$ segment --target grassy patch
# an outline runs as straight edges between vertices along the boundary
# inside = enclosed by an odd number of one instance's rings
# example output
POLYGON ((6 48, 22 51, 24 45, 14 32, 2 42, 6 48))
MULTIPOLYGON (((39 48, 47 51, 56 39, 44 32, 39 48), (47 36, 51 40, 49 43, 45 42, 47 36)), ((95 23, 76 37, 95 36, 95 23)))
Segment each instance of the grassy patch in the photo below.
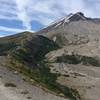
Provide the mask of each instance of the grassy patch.
POLYGON ((11 42, 6 42, 8 43, 0 43, 0 56, 5 55, 6 55, 8 51, 17 46, 15 43, 11 42))
POLYGON ((72 100, 80 100, 80 96, 77 90, 70 88, 66 86, 64 86, 56 82, 57 79, 60 75, 59 74, 51 73, 49 67, 48 63, 47 63, 43 61, 42 60, 39 64, 38 62, 38 68, 34 69, 30 69, 29 67, 19 64, 18 63, 16 67, 16 64, 12 63, 14 64, 12 65, 14 69, 19 71, 21 73, 27 76, 31 79, 33 79, 36 83, 37 84, 38 84, 47 89, 51 91, 57 95, 62 96, 68 98, 70 98, 72 100))

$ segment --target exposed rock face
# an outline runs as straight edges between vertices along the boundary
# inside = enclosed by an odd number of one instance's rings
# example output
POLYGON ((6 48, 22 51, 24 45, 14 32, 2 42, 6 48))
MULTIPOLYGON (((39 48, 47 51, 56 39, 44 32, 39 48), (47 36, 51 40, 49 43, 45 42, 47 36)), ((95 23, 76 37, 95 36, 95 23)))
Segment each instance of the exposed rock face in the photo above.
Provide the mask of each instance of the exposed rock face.
MULTIPOLYGON (((57 26, 57 22, 54 24, 58 27, 54 27, 44 34, 49 38, 52 39, 59 44, 62 48, 50 52, 45 56, 47 61, 50 63, 51 72, 55 73, 59 73, 61 74, 61 78, 60 76, 57 81, 58 82, 66 86, 70 86, 78 90, 82 98, 82 100, 99 100, 100 96, 100 94, 98 82, 100 81, 99 77, 100 73, 100 45, 100 19, 94 19, 85 17, 84 14, 83 14, 79 12, 79 13, 69 15, 67 18, 68 18, 66 22, 64 20, 66 19, 63 19, 63 22, 62 21, 58 21, 59 23, 61 22, 64 23, 57 26)), ((48 30, 48 27, 47 28, 48 30)))
POLYGON ((54 38, 56 38, 56 42, 61 46, 63 45, 67 45, 72 44, 70 45, 74 44, 73 45, 85 44, 89 42, 97 40, 98 42, 100 38, 98 37, 100 34, 100 19, 98 18, 99 19, 93 18, 89 18, 85 17, 83 13, 79 12, 74 14, 69 14, 69 15, 53 23, 49 26, 48 27, 43 29, 36 33, 39 34, 43 34, 47 37, 53 40, 53 39, 55 40, 54 38))

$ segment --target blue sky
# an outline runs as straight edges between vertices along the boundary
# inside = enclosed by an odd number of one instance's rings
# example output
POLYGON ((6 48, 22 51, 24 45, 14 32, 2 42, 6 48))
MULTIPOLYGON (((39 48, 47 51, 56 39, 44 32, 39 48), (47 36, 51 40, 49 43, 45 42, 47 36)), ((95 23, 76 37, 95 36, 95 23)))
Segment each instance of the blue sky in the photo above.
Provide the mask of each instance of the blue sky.
POLYGON ((41 28, 45 27, 54 21, 64 16, 65 16, 70 13, 73 13, 81 11, 82 12, 87 16, 92 17, 100 17, 100 0, 0 0, 0 36, 10 35, 13 34, 18 33, 24 31, 32 31, 34 32, 41 29, 41 28))

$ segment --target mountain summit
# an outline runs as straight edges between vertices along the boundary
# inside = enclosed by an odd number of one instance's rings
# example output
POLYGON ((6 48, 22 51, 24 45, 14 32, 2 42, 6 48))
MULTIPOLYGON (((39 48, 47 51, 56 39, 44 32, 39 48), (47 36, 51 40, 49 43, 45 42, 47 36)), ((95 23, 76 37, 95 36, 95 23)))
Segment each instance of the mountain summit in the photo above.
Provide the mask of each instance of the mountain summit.
POLYGON ((68 15, 53 22, 48 26, 37 32, 35 33, 40 34, 42 33, 40 32, 45 33, 43 32, 48 32, 48 31, 53 29, 56 28, 61 27, 59 26, 64 26, 69 23, 71 22, 78 21, 82 21, 80 20, 84 21, 90 18, 85 17, 83 13, 82 12, 78 12, 74 14, 71 13, 68 15))
POLYGON ((57 27, 61 25, 63 25, 64 27, 64 25, 69 23, 73 21, 86 20, 86 18, 83 13, 79 12, 78 12, 74 14, 72 14, 72 13, 63 18, 60 19, 55 22, 51 23, 56 25, 54 26, 57 27))

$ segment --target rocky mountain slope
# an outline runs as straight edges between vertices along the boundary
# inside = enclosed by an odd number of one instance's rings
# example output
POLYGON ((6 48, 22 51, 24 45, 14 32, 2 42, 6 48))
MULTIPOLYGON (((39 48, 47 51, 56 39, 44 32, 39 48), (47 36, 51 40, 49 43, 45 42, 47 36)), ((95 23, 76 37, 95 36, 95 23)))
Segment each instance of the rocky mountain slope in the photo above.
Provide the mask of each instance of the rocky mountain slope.
POLYGON ((99 39, 98 35, 100 34, 100 19, 98 18, 99 19, 93 18, 89 18, 85 17, 83 13, 79 12, 78 13, 72 14, 69 15, 53 23, 49 26, 43 29, 36 33, 39 34, 43 34, 49 38, 50 38, 58 43, 62 46, 62 45, 75 44, 75 45, 87 43, 89 41, 98 41, 99 39))
POLYGON ((40 86, 45 90, 52 94, 54 94, 59 97, 62 97, 58 100, 61 100, 65 98, 71 100, 99 100, 100 96, 100 83, 99 85, 100 79, 100 52, 100 36, 100 19, 93 18, 89 18, 85 17, 83 13, 79 12, 78 13, 72 14, 69 15, 56 21, 47 27, 35 33, 26 32, 20 33, 15 35, 2 38, 0 38, 0 54, 5 60, 2 62, 4 66, 8 67, 19 72, 33 80, 34 80, 33 84, 40 86))
MULTIPOLYGON (((78 90, 80 95, 81 95, 81 99, 86 100, 99 100, 100 96, 99 86, 100 86, 98 83, 100 79, 99 77, 100 71, 100 45, 100 27, 100 19, 94 19, 85 17, 84 14, 80 13, 75 13, 77 14, 71 14, 70 17, 68 16, 62 20, 62 19, 57 22, 53 23, 55 24, 49 31, 48 28, 48 27, 44 30, 48 30, 48 32, 44 31, 45 32, 46 32, 45 36, 51 39, 57 43, 61 48, 57 50, 50 52, 45 56, 47 61, 50 63, 51 71, 54 73, 59 73, 62 75, 59 79, 58 77, 58 82, 66 86, 70 86, 78 90), (58 24, 58 23, 62 23, 63 24, 58 24), (57 28, 53 27, 56 26, 57 26, 57 28), (73 19, 74 17, 74 21, 73 19)), ((51 27, 50 25, 49 27, 51 27)), ((41 30, 40 32, 42 32, 41 30)))

